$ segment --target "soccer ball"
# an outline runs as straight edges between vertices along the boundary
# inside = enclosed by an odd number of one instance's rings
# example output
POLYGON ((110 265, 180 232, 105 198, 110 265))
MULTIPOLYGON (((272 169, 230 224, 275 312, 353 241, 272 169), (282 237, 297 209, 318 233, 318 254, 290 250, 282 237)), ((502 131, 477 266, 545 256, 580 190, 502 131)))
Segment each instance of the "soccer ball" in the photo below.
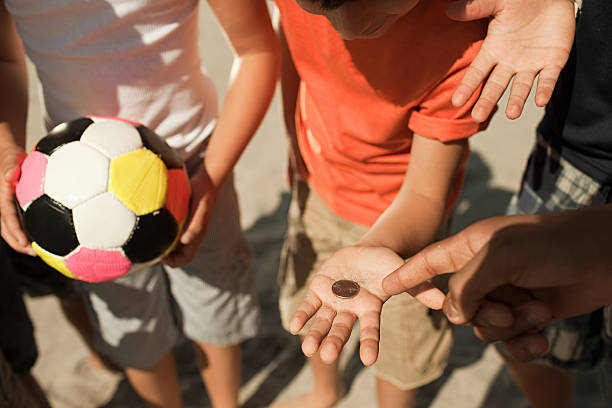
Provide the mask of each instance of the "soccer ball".
POLYGON ((21 212, 23 228, 31 241, 34 251, 48 264, 70 278, 93 282, 110 280, 158 261, 172 250, 177 241, 188 214, 190 194, 189 179, 183 162, 178 154, 151 130, 140 124, 117 118, 88 116, 60 124, 38 142, 22 163, 20 177, 16 189, 16 196, 21 212))

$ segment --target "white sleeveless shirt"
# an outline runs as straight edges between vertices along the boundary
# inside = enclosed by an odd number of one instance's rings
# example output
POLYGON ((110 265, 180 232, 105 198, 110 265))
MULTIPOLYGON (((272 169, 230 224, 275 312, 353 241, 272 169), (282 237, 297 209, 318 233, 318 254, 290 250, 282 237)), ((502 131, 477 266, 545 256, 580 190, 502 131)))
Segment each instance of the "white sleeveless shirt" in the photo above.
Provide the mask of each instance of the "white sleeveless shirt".
POLYGON ((217 93, 211 80, 202 72, 198 46, 198 0, 5 0, 7 11, 13 16, 27 54, 36 67, 41 82, 46 124, 48 129, 61 122, 88 115, 117 116, 141 123, 153 129, 186 159, 210 133, 214 127, 217 114, 217 93))

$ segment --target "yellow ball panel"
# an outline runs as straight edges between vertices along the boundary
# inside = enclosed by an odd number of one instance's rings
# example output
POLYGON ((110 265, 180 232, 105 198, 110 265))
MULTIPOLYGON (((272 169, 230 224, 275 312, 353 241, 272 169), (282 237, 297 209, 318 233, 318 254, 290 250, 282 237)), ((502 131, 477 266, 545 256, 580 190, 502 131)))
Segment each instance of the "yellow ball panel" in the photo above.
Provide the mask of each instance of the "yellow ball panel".
POLYGON ((76 276, 72 274, 65 264, 62 259, 48 252, 41 247, 35 242, 32 242, 32 247, 39 257, 46 263, 50 266, 69 278, 76 279, 76 276))
POLYGON ((167 189, 167 168, 161 159, 154 153, 147 149, 139 149, 120 156, 111 161, 109 176, 109 190, 115 195, 130 209, 138 215, 148 214, 164 206, 167 189))

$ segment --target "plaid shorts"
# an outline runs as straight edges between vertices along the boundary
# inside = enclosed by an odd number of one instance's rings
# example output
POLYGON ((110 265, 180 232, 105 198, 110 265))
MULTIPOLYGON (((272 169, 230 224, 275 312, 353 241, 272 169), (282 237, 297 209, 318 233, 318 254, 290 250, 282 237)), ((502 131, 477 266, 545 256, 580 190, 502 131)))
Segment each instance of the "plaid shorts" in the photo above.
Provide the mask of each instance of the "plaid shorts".
MULTIPOLYGON (((545 213, 579 208, 588 206, 601 205, 612 202, 612 186, 604 185, 584 173, 560 156, 542 136, 538 135, 536 144, 529 159, 523 178, 521 189, 511 202, 508 209, 508 214, 527 213, 545 213)), ((543 359, 545 363, 564 369, 589 369, 603 362, 607 365, 607 370, 612 375, 612 305, 589 314, 556 321, 549 325, 544 331, 550 343, 550 351, 543 359)))

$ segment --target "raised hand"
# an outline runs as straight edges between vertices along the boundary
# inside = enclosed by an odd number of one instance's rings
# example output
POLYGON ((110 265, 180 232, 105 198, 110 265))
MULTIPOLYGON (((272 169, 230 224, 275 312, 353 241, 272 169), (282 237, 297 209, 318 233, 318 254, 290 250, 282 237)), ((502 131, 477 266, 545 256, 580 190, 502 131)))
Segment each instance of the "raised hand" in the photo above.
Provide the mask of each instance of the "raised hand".
POLYGON ((450 4, 447 13, 450 18, 460 21, 467 21, 490 17, 487 35, 477 56, 468 69, 461 83, 453 95, 453 105, 458 106, 464 105, 481 83, 485 84, 481 94, 472 111, 473 119, 479 122, 485 121, 489 116, 512 79, 512 87, 506 110, 507 118, 514 119, 519 117, 532 87, 535 77, 538 76, 535 98, 536 105, 543 106, 549 101, 561 70, 567 61, 573 42, 575 27, 574 6, 572 0, 460 0, 450 4))
POLYGON ((360 357, 365 365, 371 365, 376 361, 378 354, 380 315, 383 304, 389 297, 382 288, 381 284, 384 277, 404 263, 403 259, 388 248, 351 246, 344 248, 334 254, 317 272, 312 279, 306 298, 290 321, 290 331, 296 335, 314 315, 314 322, 303 339, 302 350, 308 357, 319 351, 321 359, 325 362, 331 363, 337 359, 343 347, 348 340, 356 319, 359 319, 360 333, 360 357), (347 299, 337 297, 332 292, 331 287, 334 282, 341 279, 353 280, 361 286, 359 292, 355 297, 347 299))

